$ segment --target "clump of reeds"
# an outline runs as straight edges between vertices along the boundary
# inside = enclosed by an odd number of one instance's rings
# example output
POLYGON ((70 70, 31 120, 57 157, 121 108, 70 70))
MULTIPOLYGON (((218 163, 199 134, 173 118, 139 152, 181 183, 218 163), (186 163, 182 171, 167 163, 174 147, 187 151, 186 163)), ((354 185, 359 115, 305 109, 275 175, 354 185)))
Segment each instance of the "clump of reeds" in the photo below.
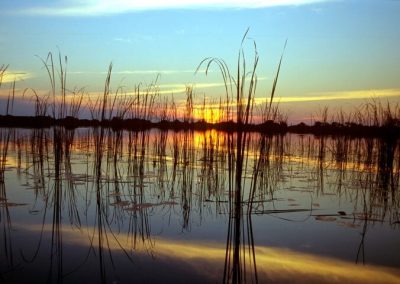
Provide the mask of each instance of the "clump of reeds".
POLYGON ((185 90, 186 97, 186 101, 184 117, 184 122, 187 123, 193 123, 193 118, 194 120, 193 113, 193 107, 194 109, 193 102, 194 96, 193 87, 191 86, 186 86, 186 92, 185 90))
POLYGON ((33 93, 32 97, 34 101, 34 112, 36 117, 41 116, 46 116, 48 111, 48 104, 49 96, 47 95, 43 96, 39 96, 35 90, 31 88, 28 88, 24 90, 23 95, 24 97, 28 92, 32 92, 33 93))
POLYGON ((32 89, 27 89, 23 92, 31 91, 34 93, 35 105, 35 115, 46 116, 48 109, 48 101, 51 97, 51 102, 50 106, 51 110, 51 114, 53 118, 61 119, 68 117, 78 118, 79 113, 82 106, 83 99, 85 94, 84 88, 76 88, 70 92, 67 88, 67 66, 68 60, 67 56, 62 57, 60 52, 58 55, 58 70, 52 52, 49 52, 45 60, 38 56, 47 72, 50 83, 51 89, 48 95, 41 97, 32 89), (57 91, 57 86, 60 89, 57 91))
MULTIPOLYGON (((11 90, 7 98, 6 109, 6 115, 8 115, 13 112, 14 101, 15 95, 15 83, 16 85, 15 79, 12 83, 11 90)), ((5 75, 8 68, 8 65, 1 65, 0 68, 0 88, 3 82, 3 79, 5 75)))
POLYGON ((329 108, 326 106, 319 111, 318 118, 314 123, 315 126, 326 126, 328 123, 328 118, 329 108))
MULTIPOLYGON (((252 226, 251 213, 247 214, 247 218, 244 221, 243 212, 244 196, 243 175, 246 171, 248 159, 248 149, 250 141, 249 136, 242 127, 247 125, 252 121, 257 82, 257 76, 256 71, 259 59, 256 45, 253 40, 254 50, 254 54, 252 67, 247 71, 246 60, 243 47, 248 31, 247 29, 242 40, 238 54, 236 77, 232 76, 228 66, 223 59, 215 58, 207 58, 200 62, 197 71, 204 65, 206 74, 207 74, 211 65, 216 64, 220 71, 222 76, 225 88, 226 104, 226 108, 225 112, 227 121, 235 119, 238 129, 238 131, 235 136, 228 135, 228 167, 229 176, 228 180, 229 196, 229 221, 225 260, 224 277, 223 282, 241 282, 245 279, 244 272, 249 267, 253 270, 255 283, 257 280, 257 271, 254 250, 254 241, 252 233, 252 226), (246 235, 241 229, 245 227, 249 230, 246 235), (249 256, 248 264, 243 261, 249 256), (246 253, 248 248, 249 253, 246 253)), ((272 103, 275 95, 283 54, 282 55, 279 64, 277 73, 273 85, 269 100, 266 101, 264 111, 264 119, 269 120, 272 115, 272 103)), ((252 186, 249 196, 249 200, 253 200, 256 188, 252 186)), ((250 203, 248 212, 251 212, 251 203, 250 203)), ((258 183, 254 177, 254 185, 258 183)), ((274 113, 278 114, 277 107, 274 113)))
MULTIPOLYGON (((11 132, 7 129, 0 129, 0 184, 4 183, 4 174, 7 160, 7 156, 8 148, 11 136, 11 132)), ((0 67, 0 87, 1 87, 4 75, 8 67, 3 65, 1 66, 0 67)), ((8 115, 9 109, 9 103, 10 97, 9 95, 7 102, 6 114, 8 115)), ((15 86, 15 82, 14 80, 13 86, 13 90, 12 92, 14 98, 15 86)))
POLYGON ((4 65, 4 64, 0 66, 0 88, 3 80, 3 78, 8 67, 8 65, 4 65))
POLYGON ((400 127, 400 108, 399 104, 390 104, 388 101, 386 104, 382 104, 382 102, 376 99, 371 99, 371 101, 365 104, 364 108, 366 112, 364 116, 364 124, 377 127, 386 127, 395 126, 400 127))
POLYGON ((249 28, 243 36, 238 54, 236 78, 232 75, 228 66, 224 60, 219 58, 211 57, 206 58, 201 61, 196 70, 197 73, 204 64, 206 76, 207 75, 211 65, 216 64, 219 69, 222 76, 225 88, 226 104, 226 120, 229 121, 235 117, 237 125, 248 124, 252 109, 257 83, 257 78, 256 71, 259 58, 255 42, 254 42, 254 52, 253 65, 249 72, 246 69, 246 59, 244 53, 243 45, 249 30, 249 28), (246 83, 248 79, 250 80, 248 88, 246 90, 246 83), (232 115, 234 105, 236 109, 232 115))
POLYGON ((6 166, 8 149, 11 137, 11 131, 8 129, 0 129, 0 183, 4 183, 5 179, 4 178, 4 174, 6 166))
POLYGON ((6 115, 12 114, 14 105, 15 91, 15 79, 12 84, 12 87, 10 92, 9 93, 7 100, 6 111, 6 115))
MULTIPOLYGON (((254 51, 252 66, 247 71, 247 63, 244 51, 244 42, 247 36, 248 28, 242 39, 238 54, 238 58, 236 68, 236 76, 232 75, 228 66, 223 59, 211 57, 206 58, 201 61, 196 70, 197 73, 201 67, 205 65, 205 73, 207 74, 212 64, 216 64, 219 69, 222 76, 225 88, 226 103, 225 114, 225 120, 229 121, 235 118, 238 125, 248 124, 253 118, 254 103, 256 94, 257 80, 257 76, 256 72, 259 60, 259 57, 255 41, 253 41, 254 51)), ((267 97, 263 107, 261 107, 261 115, 263 123, 269 120, 279 119, 284 123, 288 117, 280 113, 278 104, 274 106, 273 103, 275 95, 283 57, 287 42, 285 42, 283 52, 279 61, 278 67, 269 97, 267 97)))
POLYGON ((384 103, 380 100, 372 97, 370 100, 357 107, 350 111, 346 112, 341 109, 336 113, 335 113, 329 118, 327 105, 321 109, 319 114, 316 116, 319 118, 314 120, 314 125, 319 127, 323 126, 346 127, 362 127, 385 128, 396 128, 400 127, 400 106, 398 103, 392 104, 388 102, 384 103))
POLYGON ((75 118, 77 118, 79 117, 79 113, 81 108, 85 92, 83 88, 78 88, 80 89, 75 88, 71 93, 72 93, 72 95, 68 104, 69 104, 69 107, 67 112, 68 116, 75 118))
POLYGON ((154 107, 157 99, 161 98, 160 97, 158 84, 159 76, 157 76, 155 80, 146 86, 141 89, 141 83, 135 89, 135 94, 136 96, 134 104, 132 107, 132 118, 138 119, 149 120, 154 119, 157 112, 154 107))
POLYGON ((88 105, 92 119, 100 120, 102 121, 106 119, 107 111, 108 109, 110 116, 113 112, 113 106, 115 102, 115 96, 114 101, 109 101, 110 91, 110 86, 112 71, 112 63, 110 63, 107 74, 104 86, 104 89, 102 97, 97 97, 95 101, 92 101, 89 97, 89 101, 88 105))
POLYGON ((57 70, 54 61, 52 52, 49 52, 45 60, 38 56, 47 72, 50 83, 51 90, 50 91, 50 96, 52 99, 51 110, 53 118, 61 118, 65 117, 65 107, 66 85, 66 78, 67 74, 66 72, 67 56, 64 57, 64 65, 63 63, 61 54, 59 52, 59 70, 57 70), (60 81, 60 94, 57 94, 56 88, 57 84, 56 72, 58 72, 59 77, 60 81), (59 95, 61 95, 61 101, 60 105, 58 105, 59 95))

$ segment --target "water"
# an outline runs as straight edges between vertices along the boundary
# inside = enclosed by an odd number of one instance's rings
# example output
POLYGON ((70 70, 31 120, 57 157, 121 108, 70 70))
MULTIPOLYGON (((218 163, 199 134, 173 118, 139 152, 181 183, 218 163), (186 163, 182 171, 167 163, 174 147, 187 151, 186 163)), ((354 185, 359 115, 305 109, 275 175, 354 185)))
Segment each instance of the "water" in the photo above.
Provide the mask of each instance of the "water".
POLYGON ((115 131, 97 128, 71 130, 52 128, 48 129, 0 129, 0 154, 5 157, 0 164, 0 239, 2 246, 0 257, 0 279, 6 283, 79 283, 83 282, 124 283, 135 282, 198 283, 234 282, 285 283, 400 283, 400 190, 400 143, 391 139, 352 139, 344 137, 319 137, 292 134, 270 136, 257 133, 229 134, 212 130, 203 132, 153 130, 141 132, 115 131))

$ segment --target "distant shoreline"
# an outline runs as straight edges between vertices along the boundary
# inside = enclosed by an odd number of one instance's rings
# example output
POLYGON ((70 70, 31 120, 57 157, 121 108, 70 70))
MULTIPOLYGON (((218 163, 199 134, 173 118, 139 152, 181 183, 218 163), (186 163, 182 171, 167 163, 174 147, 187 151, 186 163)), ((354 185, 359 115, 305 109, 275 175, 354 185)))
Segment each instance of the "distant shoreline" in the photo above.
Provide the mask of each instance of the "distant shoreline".
POLYGON ((171 121, 164 120, 157 122, 141 119, 124 119, 114 118, 110 120, 84 119, 80 119, 72 117, 61 118, 57 119, 50 116, 24 116, 0 115, 0 127, 19 128, 34 128, 38 129, 59 126, 69 129, 74 129, 84 127, 97 127, 110 128, 114 130, 123 130, 140 131, 155 128, 163 130, 171 130, 178 131, 191 130, 204 131, 212 129, 227 132, 256 132, 268 134, 283 134, 287 133, 308 134, 328 136, 374 137, 400 138, 400 125, 367 126, 353 123, 349 124, 342 124, 334 122, 330 123, 317 122, 312 126, 301 123, 294 125, 290 125, 269 121, 259 124, 242 124, 230 121, 231 122, 208 123, 204 121, 188 122, 184 122, 179 120, 171 121))

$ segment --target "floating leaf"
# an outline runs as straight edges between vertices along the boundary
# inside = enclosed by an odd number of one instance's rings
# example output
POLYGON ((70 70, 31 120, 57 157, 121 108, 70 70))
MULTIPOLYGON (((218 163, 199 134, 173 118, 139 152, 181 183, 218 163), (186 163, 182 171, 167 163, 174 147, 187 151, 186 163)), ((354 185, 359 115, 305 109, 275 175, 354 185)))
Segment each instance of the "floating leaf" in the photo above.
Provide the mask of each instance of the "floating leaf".
POLYGON ((315 219, 319 221, 324 221, 329 222, 336 221, 336 217, 323 215, 317 215, 319 216, 315 216, 315 219))
POLYGON ((282 210, 277 209, 273 210, 265 210, 260 212, 263 214, 269 214, 286 213, 303 212, 308 212, 312 210, 308 209, 284 209, 282 210))
POLYGON ((131 207, 125 208, 125 210, 130 211, 136 211, 156 206, 156 204, 146 203, 142 203, 140 204, 136 204, 131 207))
POLYGON ((10 207, 25 206, 29 204, 25 203, 17 203, 7 202, 3 202, 5 203, 0 203, 0 207, 10 207))
POLYGON ((341 226, 348 228, 357 228, 361 226, 352 222, 339 221, 338 224, 341 226))
POLYGON ((180 204, 174 201, 164 201, 155 205, 177 205, 180 204))
POLYGON ((122 207, 127 206, 131 203, 128 201, 119 201, 117 202, 112 203, 109 205, 114 206, 120 206, 122 207))

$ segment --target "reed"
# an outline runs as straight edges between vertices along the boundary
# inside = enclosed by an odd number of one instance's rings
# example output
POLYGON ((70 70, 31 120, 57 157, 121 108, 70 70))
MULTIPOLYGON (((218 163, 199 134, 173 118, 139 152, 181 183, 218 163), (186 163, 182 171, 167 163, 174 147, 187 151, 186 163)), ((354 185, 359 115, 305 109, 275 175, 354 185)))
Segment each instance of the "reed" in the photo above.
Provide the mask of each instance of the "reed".
POLYGON ((48 52, 46 59, 39 56, 37 56, 42 63, 47 73, 51 88, 49 96, 52 98, 51 111, 53 118, 65 118, 65 107, 66 85, 66 78, 67 74, 66 72, 67 56, 64 57, 64 64, 62 59, 61 52, 58 57, 59 61, 59 70, 56 69, 56 66, 54 61, 52 52, 48 52), (60 84, 59 89, 60 87, 59 93, 57 93, 57 81, 56 73, 58 73, 59 80, 60 84), (60 97, 61 95, 61 101, 59 104, 60 97))
MULTIPOLYGON (((14 80, 11 85, 11 90, 7 98, 6 109, 6 115, 8 115, 13 112, 14 101, 15 95, 15 84, 16 84, 15 80, 14 80)), ((8 68, 8 65, 1 65, 0 68, 0 88, 1 88, 3 80, 4 77, 8 68)))
POLYGON ((4 184, 5 180, 5 176, 4 174, 6 169, 8 153, 9 145, 11 141, 12 133, 12 129, 8 129, 0 128, 0 184, 4 184))
POLYGON ((185 95, 186 93, 186 99, 185 112, 183 118, 184 123, 193 123, 193 104, 194 94, 193 87, 191 86, 186 86, 185 95))
MULTIPOLYGON (((267 214, 282 222, 292 222, 294 214, 298 220, 304 214, 308 223, 313 216, 320 222, 324 220, 324 215, 311 214, 314 205, 299 208, 287 207, 286 198, 287 190, 298 188, 302 182, 296 174, 304 176, 306 192, 302 197, 306 200, 336 194, 338 203, 355 202, 346 216, 333 213, 339 224, 346 222, 353 226, 360 226, 360 246, 354 246, 354 257, 362 262, 364 241, 368 239, 369 229, 375 224, 398 227, 400 155, 399 142, 395 139, 352 139, 348 137, 325 137, 317 138, 312 136, 244 134, 213 131, 200 132, 186 131, 114 131, 107 129, 66 130, 60 127, 50 130, 36 129, 29 132, 22 130, 9 141, 20 141, 16 147, 27 162, 22 171, 21 182, 34 182, 35 192, 30 207, 30 217, 43 219, 43 237, 36 259, 24 258, 24 262, 19 262, 18 256, 36 253, 36 248, 19 253, 15 249, 13 256, 24 270, 25 264, 47 265, 40 257, 44 251, 50 262, 49 280, 62 281, 70 274, 86 270, 86 265, 95 264, 105 282, 120 272, 126 259, 131 259, 142 246, 150 256, 157 257, 157 244, 160 225, 182 234, 208 222, 212 218, 226 224, 226 246, 223 283, 263 282, 257 255, 257 241, 255 215, 267 214), (69 256, 66 243, 70 233, 80 234, 80 248, 73 258, 78 269, 70 271, 69 256), (81 171, 79 188, 76 184, 74 168, 81 171), (87 238, 87 251, 82 249, 87 238), (51 240, 46 247, 47 236, 51 240)), ((4 226, 5 238, 15 233, 4 226)), ((2 216, 6 216, 4 206, 0 206, 2 216)), ((0 191, 1 199, 9 197, 0 191)))
POLYGON ((266 101, 264 113, 266 113, 265 118, 266 116, 266 120, 270 120, 271 118, 270 116, 272 112, 273 113, 272 120, 274 120, 277 114, 278 109, 278 105, 273 111, 272 104, 274 99, 278 81, 279 76, 282 62, 283 56, 286 48, 287 42, 287 40, 286 39, 284 46, 282 54, 280 59, 279 62, 277 70, 272 87, 272 89, 270 95, 269 102, 268 100, 266 101))
POLYGON ((384 102, 376 98, 372 98, 359 106, 347 112, 343 111, 343 109, 339 109, 336 114, 334 112, 329 120, 328 110, 327 106, 323 107, 317 115, 318 119, 314 120, 314 125, 321 127, 327 126, 344 127, 356 128, 363 127, 378 128, 395 129, 400 127, 400 107, 398 103, 390 104, 388 101, 384 102))
POLYGON ((15 93, 15 83, 16 85, 15 79, 12 84, 12 87, 10 92, 9 93, 7 100, 6 111, 6 115, 12 114, 14 105, 15 93))
MULTIPOLYGON (((100 107, 101 107, 100 112, 101 112, 100 119, 102 121, 104 121, 106 119, 106 115, 107 107, 109 103, 110 88, 110 84, 112 71, 112 63, 110 63, 107 74, 105 82, 103 95, 100 107)), ((110 109, 109 110, 110 117, 112 115, 114 103, 115 103, 115 98, 110 109)))
POLYGON ((36 117, 45 116, 47 115, 48 111, 48 105, 49 97, 48 95, 44 96, 39 96, 35 90, 31 88, 26 88, 23 93, 23 97, 24 97, 30 92, 32 92, 31 98, 34 102, 34 113, 36 117))
POLYGON ((8 68, 8 65, 6 65, 2 64, 1 66, 0 64, 0 87, 1 87, 3 80, 4 77, 8 68))
POLYGON ((67 115, 70 117, 72 117, 78 119, 79 117, 79 115, 82 105, 85 94, 85 92, 84 88, 78 88, 80 89, 75 88, 72 92, 71 90, 72 95, 71 96, 68 104, 69 106, 67 111, 67 115))
MULTIPOLYGON (((82 124, 96 126, 120 128, 125 126, 122 121, 132 119, 141 121, 129 121, 129 127, 151 126, 153 122, 163 122, 162 127, 179 128, 213 128, 224 129, 228 131, 250 129, 243 126, 251 125, 252 129, 262 132, 271 130, 285 132, 291 129, 287 126, 288 114, 283 112, 280 103, 276 98, 277 87, 287 43, 285 42, 275 75, 271 89, 263 99, 262 103, 256 98, 257 82, 257 70, 259 59, 256 42, 252 41, 253 55, 249 61, 245 53, 245 47, 249 28, 242 37, 237 56, 237 60, 234 68, 230 68, 224 60, 220 58, 208 57, 202 60, 196 68, 196 73, 203 69, 207 77, 213 65, 217 67, 222 78, 224 87, 224 95, 217 99, 196 98, 193 86, 187 85, 185 92, 186 98, 183 103, 175 101, 173 93, 170 97, 161 95, 158 84, 159 76, 147 86, 140 83, 134 86, 133 91, 128 92, 120 85, 114 93, 110 88, 113 64, 109 65, 102 95, 86 98, 87 94, 83 88, 75 88, 71 91, 67 87, 67 72, 68 58, 59 52, 57 59, 50 51, 45 58, 38 57, 43 65, 50 82, 50 89, 47 94, 41 95, 31 88, 24 89, 23 96, 29 95, 33 102, 35 116, 46 116, 50 113, 53 119, 46 120, 50 123, 59 124, 58 120, 73 118, 78 119, 83 109, 88 108, 92 122, 82 122, 82 124), (218 118, 213 117, 218 111, 218 118), (219 125, 212 125, 215 121, 219 125), (199 124, 195 125, 196 119, 199 124)), ((400 127, 400 106, 396 104, 383 103, 379 100, 374 98, 359 107, 346 113, 342 109, 328 117, 328 107, 323 108, 317 119, 313 122, 316 127, 306 128, 302 124, 297 128, 304 132, 308 131, 318 134, 337 134, 344 130, 348 133, 356 133, 360 135, 366 130, 361 127, 372 127, 374 135, 382 135, 386 133, 395 133, 400 127)), ((14 82, 8 96, 6 107, 6 116, 13 113, 16 86, 14 82)), ((0 65, 0 88, 8 66, 0 65)), ((63 123, 75 122, 67 119, 63 123)))
POLYGON ((226 121, 230 121, 235 116, 237 125, 248 124, 251 113, 250 113, 252 101, 255 95, 257 80, 256 70, 257 68, 259 58, 255 41, 254 44, 254 55, 253 64, 250 72, 246 72, 246 59, 244 53, 243 45, 249 30, 248 28, 242 39, 238 53, 236 77, 232 77, 229 67, 223 59, 210 57, 202 60, 196 70, 196 74, 205 65, 205 74, 207 75, 212 65, 215 64, 219 69, 222 76, 225 88, 226 104, 226 121), (236 105, 236 110, 234 114, 232 114, 232 106, 236 105), (246 81, 249 77, 250 82, 248 87, 246 90, 246 81))

